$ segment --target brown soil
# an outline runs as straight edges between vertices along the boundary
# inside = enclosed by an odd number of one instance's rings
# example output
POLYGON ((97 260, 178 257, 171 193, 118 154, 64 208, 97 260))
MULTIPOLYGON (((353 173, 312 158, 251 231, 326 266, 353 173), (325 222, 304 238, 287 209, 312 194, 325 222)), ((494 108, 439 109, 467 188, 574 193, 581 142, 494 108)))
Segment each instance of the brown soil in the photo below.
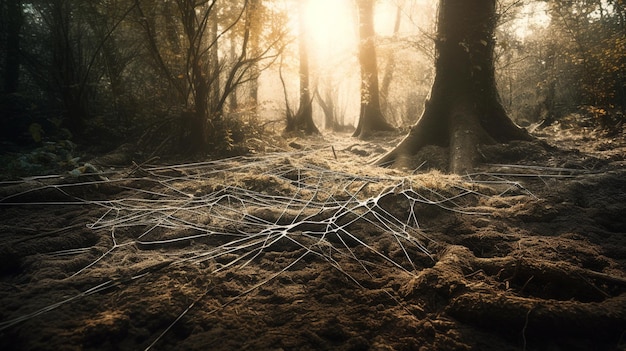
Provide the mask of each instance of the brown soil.
POLYGON ((428 171, 442 150, 432 149, 428 164, 418 156, 413 160, 417 173, 372 167, 367 164, 390 148, 398 137, 381 137, 366 142, 339 136, 285 142, 285 152, 211 162, 170 166, 141 165, 104 173, 29 179, 0 186, 0 350, 116 350, 121 349, 196 350, 626 350, 626 173, 623 168, 626 145, 623 137, 608 139, 597 132, 560 129, 544 131, 546 141, 487 147, 480 151, 491 161, 475 174, 459 177, 428 171))

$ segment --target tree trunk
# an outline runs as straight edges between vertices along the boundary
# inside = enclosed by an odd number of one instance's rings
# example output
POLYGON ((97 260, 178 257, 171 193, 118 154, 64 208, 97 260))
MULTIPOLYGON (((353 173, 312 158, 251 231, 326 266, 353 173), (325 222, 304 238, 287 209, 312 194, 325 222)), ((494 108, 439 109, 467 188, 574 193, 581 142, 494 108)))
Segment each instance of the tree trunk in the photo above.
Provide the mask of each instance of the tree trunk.
MULTIPOLYGON (((396 66, 395 58, 395 54, 394 50, 390 50, 387 56, 387 62, 384 71, 380 89, 381 110, 385 111, 389 111, 389 101, 388 97, 391 84, 396 66)), ((403 3, 398 3, 396 9, 396 14, 393 32, 393 38, 392 45, 395 46, 398 36, 401 24, 402 15, 403 11, 403 3)))
MULTIPOLYGON (((262 0, 252 0, 248 3, 250 7, 248 20, 250 28, 250 37, 251 55, 255 58, 259 56, 259 48, 261 32, 263 27, 263 19, 261 15, 262 0)), ((250 70, 251 76, 249 94, 250 104, 253 110, 254 114, 256 114, 258 109, 258 91, 259 87, 258 78, 260 74, 259 71, 259 66, 257 60, 251 64, 250 70)))
POLYGON ((221 115, 224 111, 219 111, 220 107, 221 88, 220 85, 220 69, 218 41, 218 18, 217 11, 211 11, 210 16, 210 25, 209 32, 211 43, 209 54, 209 64, 210 72, 208 77, 208 81, 210 88, 209 94, 210 106, 209 110, 213 113, 221 115))
POLYGON ((496 21, 495 0, 440 0, 437 41, 436 77, 431 90, 430 98, 421 117, 408 134, 395 148, 376 162, 380 165, 391 165, 395 167, 402 167, 405 160, 426 145, 449 146, 449 172, 460 174, 470 172, 479 160, 478 146, 482 143, 507 142, 511 140, 532 140, 531 136, 523 129, 514 124, 509 118, 500 101, 495 83, 494 60, 493 52, 495 43, 493 36, 496 21))
POLYGON ((17 92, 19 83, 20 61, 20 33, 23 22, 23 17, 20 0, 9 0, 6 5, 7 9, 6 28, 6 47, 4 69, 4 93, 10 94, 17 92))
POLYGON ((367 137, 372 131, 390 131, 396 129, 386 121, 382 113, 380 105, 377 60, 375 46, 375 37, 373 13, 374 0, 357 0, 359 11, 359 35, 360 39, 359 50, 359 62, 361 70, 361 108, 359 121, 353 136, 363 139, 367 137))
POLYGON ((52 3, 52 16, 51 41, 53 46, 51 72, 55 78, 63 105, 65 118, 63 124, 72 134, 75 138, 83 136, 84 130, 84 122, 88 112, 85 89, 81 82, 82 75, 85 71, 83 53, 82 41, 77 38, 75 34, 74 16, 71 10, 71 4, 66 1, 56 1, 52 3))
POLYGON ((333 97, 330 89, 326 88, 325 93, 325 99, 320 94, 317 87, 314 94, 317 99, 319 106, 321 107, 324 114, 325 129, 335 131, 339 131, 339 126, 337 120, 335 111, 335 107, 333 97))
MULTIPOLYGON (((178 2, 184 33, 187 39, 187 70, 190 76, 190 87, 192 109, 191 114, 192 118, 189 124, 189 140, 186 141, 190 152, 199 153, 207 151, 209 143, 209 107, 210 89, 208 77, 211 73, 207 72, 208 60, 200 52, 200 47, 198 38, 203 36, 201 32, 207 28, 200 28, 199 24, 197 8, 195 4, 187 2, 178 2)), ((211 44, 217 46, 216 41, 211 44)))
MULTIPOLYGON (((539 117, 542 122, 541 126, 546 127, 556 122, 558 116, 555 108, 556 96, 556 87, 559 76, 557 68, 557 45, 554 38, 548 38, 546 43, 545 52, 543 56, 544 62, 541 72, 544 78, 543 84, 538 84, 536 89, 538 102, 534 115, 539 117)), ((560 18, 554 9, 548 12, 551 16, 548 30, 556 33, 558 29, 556 25, 560 18)), ((551 6, 559 6, 556 3, 551 6)))
MULTIPOLYGON (((229 100, 229 110, 231 114, 237 111, 239 107, 237 89, 234 89, 230 95, 229 100)), ((237 44, 236 43, 236 38, 237 38, 236 34, 233 30, 230 34, 230 51, 229 53, 231 61, 236 62, 237 58, 237 54, 235 49, 237 44)), ((256 109, 256 99, 253 108, 256 109)), ((256 86, 256 79, 252 79, 255 82, 254 86, 256 86)))
POLYGON ((288 116, 287 121, 286 132, 303 131, 307 134, 320 134, 313 120, 312 105, 312 99, 310 91, 309 67, 307 47, 307 34, 304 22, 304 8, 305 2, 301 2, 299 11, 300 15, 299 51, 300 62, 299 64, 300 90, 300 101, 298 110, 292 118, 288 116))

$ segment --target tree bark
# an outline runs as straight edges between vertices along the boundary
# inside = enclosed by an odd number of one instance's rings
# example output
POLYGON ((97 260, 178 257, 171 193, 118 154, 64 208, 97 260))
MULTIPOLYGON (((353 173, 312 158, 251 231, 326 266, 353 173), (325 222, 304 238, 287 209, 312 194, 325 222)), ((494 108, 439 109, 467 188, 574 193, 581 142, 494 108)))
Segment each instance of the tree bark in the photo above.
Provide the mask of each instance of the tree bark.
POLYGON ((361 106, 359 122, 353 136, 363 139, 367 137, 372 131, 390 131, 396 129, 386 121, 382 113, 380 102, 377 62, 375 46, 375 35, 373 14, 374 0, 357 0, 357 4, 359 9, 359 35, 360 39, 359 50, 359 62, 361 70, 361 106))
POLYGON ((495 83, 494 56, 493 52, 495 43, 493 36, 496 21, 495 0, 440 0, 436 47, 437 51, 435 80, 423 114, 404 139, 391 151, 378 160, 376 164, 402 167, 407 158, 415 154, 426 145, 449 146, 449 172, 463 174, 471 171, 479 160, 478 145, 484 143, 507 142, 513 140, 532 140, 531 136, 523 129, 514 124, 508 116, 500 101, 495 83))

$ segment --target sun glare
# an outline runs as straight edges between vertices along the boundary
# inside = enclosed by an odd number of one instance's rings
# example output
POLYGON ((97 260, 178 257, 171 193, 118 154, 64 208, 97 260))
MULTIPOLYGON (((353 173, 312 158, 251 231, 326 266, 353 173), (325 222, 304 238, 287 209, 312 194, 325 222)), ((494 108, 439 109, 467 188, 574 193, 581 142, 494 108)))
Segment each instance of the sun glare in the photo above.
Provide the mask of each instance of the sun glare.
MULTIPOLYGON (((337 57, 348 51, 353 53, 357 51, 358 35, 358 11, 353 0, 308 0, 306 5, 304 18, 308 39, 310 54, 326 61, 325 56, 330 55, 337 57)), ((384 36, 392 35, 395 16, 395 6, 392 1, 380 1, 375 4, 375 25, 377 33, 384 36)))
MULTIPOLYGON (((299 0, 304 7, 296 10, 304 10, 302 18, 296 11, 292 17, 291 25, 293 36, 300 36, 300 20, 304 20, 310 69, 316 89, 322 92, 329 89, 335 91, 336 106, 342 110, 341 115, 346 118, 344 122, 350 124, 355 124, 358 117, 360 96, 360 82, 359 69, 357 57, 359 40, 358 13, 357 5, 354 0, 299 0)), ((398 3, 394 0, 375 1, 374 15, 375 29, 378 35, 385 36, 392 36, 398 3)), ((320 111, 314 112, 318 119, 323 119, 320 111)))
POLYGON ((349 7, 353 5, 351 0, 309 0, 305 12, 304 20, 309 40, 309 46, 313 54, 319 55, 332 54, 331 51, 336 50, 342 51, 356 44, 356 17, 355 10, 349 7))

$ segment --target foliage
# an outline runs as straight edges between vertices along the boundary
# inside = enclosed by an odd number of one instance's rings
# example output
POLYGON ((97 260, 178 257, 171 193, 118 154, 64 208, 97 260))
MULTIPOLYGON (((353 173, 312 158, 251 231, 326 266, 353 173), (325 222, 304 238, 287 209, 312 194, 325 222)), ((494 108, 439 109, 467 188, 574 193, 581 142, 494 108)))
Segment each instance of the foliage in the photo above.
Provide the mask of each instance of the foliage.
POLYGON ((525 9, 535 6, 544 9, 548 24, 531 26, 521 38, 514 33, 511 19, 503 18, 499 33, 499 59, 500 67, 499 86, 506 105, 512 112, 513 117, 522 123, 532 123, 544 120, 546 125, 557 121, 563 116, 584 109, 594 110, 599 125, 610 130, 620 130, 619 125, 624 122, 623 117, 626 106, 626 30, 624 1, 577 0, 562 2, 546 2, 538 0, 526 1, 513 1, 509 8, 508 17, 523 17, 525 9), (597 110, 606 112, 598 114, 597 110))
MULTIPOLYGON (((263 6, 262 1, 235 1, 215 0, 196 2, 181 0, 169 0, 156 3, 142 0, 109 0, 98 2, 71 0, 3 0, 0 5, 4 17, 10 3, 18 2, 25 21, 21 31, 21 71, 18 95, 3 93, 1 100, 3 139, 13 142, 27 143, 54 140, 60 127, 69 130, 73 139, 81 144, 120 142, 137 138, 155 126, 169 125, 179 136, 212 129, 204 137, 203 150, 211 152, 214 145, 228 145, 231 132, 219 128, 229 128, 228 114, 237 114, 237 110, 249 103, 246 99, 236 99, 236 94, 242 95, 256 80, 261 72, 269 66, 285 45, 285 18, 274 9, 263 6), (182 113, 197 112, 202 128, 185 122, 182 113), (275 16, 271 26, 264 25, 270 16, 275 16)), ((3 22, 0 31, 2 48, 6 48, 9 29, 3 22)), ((151 133, 152 138, 159 135, 167 140, 169 133, 151 133)), ((0 53, 0 62, 4 62, 6 54, 0 53)), ((181 143, 189 145, 192 141, 180 139, 181 143)), ((3 66, 2 81, 7 75, 3 66)))
POLYGON ((54 173, 58 174, 72 170, 79 166, 79 154, 76 150, 76 145, 67 140, 62 140, 55 142, 45 142, 28 152, 12 153, 8 153, 0 155, 1 173, 0 180, 10 180, 54 173))

